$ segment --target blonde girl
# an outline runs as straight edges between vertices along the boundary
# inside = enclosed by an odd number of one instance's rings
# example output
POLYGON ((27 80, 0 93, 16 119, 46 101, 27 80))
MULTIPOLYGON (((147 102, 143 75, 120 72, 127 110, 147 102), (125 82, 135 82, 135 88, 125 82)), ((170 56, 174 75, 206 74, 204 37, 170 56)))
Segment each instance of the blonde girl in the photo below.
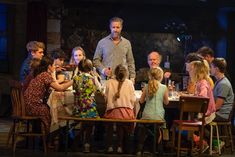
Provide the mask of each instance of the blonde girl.
MULTIPOLYGON (((203 60, 201 61, 194 61, 190 63, 190 65, 189 74, 192 81, 195 86, 195 92, 194 94, 198 96, 209 97, 210 100, 209 101, 208 108, 206 114, 205 123, 207 124, 211 122, 215 117, 215 111, 216 111, 214 98, 213 95, 212 87, 210 83, 210 79, 209 75, 208 70, 209 67, 204 63, 207 62, 203 60)), ((198 136, 194 134, 193 136, 196 148, 198 145, 199 147, 199 143, 200 139, 199 136, 198 136)), ((204 139, 203 141, 203 152, 207 150, 209 147, 206 141, 204 139)), ((198 117, 199 118, 201 118, 201 114, 199 112, 198 117)))
POLYGON ((206 124, 210 123, 215 117, 215 111, 216 111, 215 107, 215 103, 213 95, 212 86, 210 82, 211 79, 208 72, 209 71, 208 68, 209 68, 205 63, 206 61, 204 60, 202 61, 194 61, 190 63, 190 67, 189 74, 192 81, 195 86, 195 95, 206 97, 209 97, 210 99, 208 107, 206 114, 206 124))
MULTIPOLYGON (((163 70, 159 67, 154 67, 156 68, 151 68, 149 74, 149 81, 145 88, 144 87, 143 92, 140 99, 140 103, 142 104, 146 101, 145 107, 142 114, 142 118, 140 119, 159 120, 164 120, 165 112, 163 105, 163 104, 167 105, 169 103, 168 96, 168 90, 166 85, 162 84, 161 83, 161 82, 163 78, 163 70)), ((141 125, 143 126, 139 126, 139 130, 138 134, 139 140, 137 148, 137 156, 141 156, 144 142, 146 138, 147 128, 152 130, 151 126, 145 125, 141 125)), ((159 135, 158 142, 160 142, 162 136, 160 130, 159 131, 159 135)))

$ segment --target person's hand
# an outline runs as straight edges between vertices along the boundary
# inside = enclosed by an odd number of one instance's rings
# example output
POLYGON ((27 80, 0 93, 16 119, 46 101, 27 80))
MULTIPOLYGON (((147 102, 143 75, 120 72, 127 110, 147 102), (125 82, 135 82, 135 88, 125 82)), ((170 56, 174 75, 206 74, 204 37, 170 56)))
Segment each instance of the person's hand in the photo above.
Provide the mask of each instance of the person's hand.
POLYGON ((167 79, 171 76, 171 72, 165 72, 164 74, 164 78, 168 78, 167 79))
POLYGON ((107 77, 111 77, 112 73, 112 71, 110 67, 106 68, 105 69, 104 73, 107 77))
POLYGON ((56 68, 56 72, 59 72, 67 70, 66 69, 60 66, 57 66, 56 68))

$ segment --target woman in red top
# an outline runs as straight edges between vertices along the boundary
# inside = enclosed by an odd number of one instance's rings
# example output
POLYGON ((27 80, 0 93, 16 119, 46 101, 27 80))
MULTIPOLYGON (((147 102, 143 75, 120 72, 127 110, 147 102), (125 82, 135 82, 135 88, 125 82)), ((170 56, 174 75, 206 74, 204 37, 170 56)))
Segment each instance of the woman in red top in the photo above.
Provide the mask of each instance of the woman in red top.
POLYGON ((34 77, 30 82, 28 87, 24 93, 24 98, 26 107, 26 111, 28 115, 41 117, 41 118, 44 123, 46 127, 46 133, 50 133, 51 118, 49 106, 47 104, 47 100, 50 93, 50 87, 53 88, 58 91, 62 91, 66 89, 70 86, 72 85, 73 81, 69 81, 65 83, 61 84, 59 84, 53 79, 52 75, 55 70, 54 60, 48 56, 44 56, 39 65, 34 71, 34 77))

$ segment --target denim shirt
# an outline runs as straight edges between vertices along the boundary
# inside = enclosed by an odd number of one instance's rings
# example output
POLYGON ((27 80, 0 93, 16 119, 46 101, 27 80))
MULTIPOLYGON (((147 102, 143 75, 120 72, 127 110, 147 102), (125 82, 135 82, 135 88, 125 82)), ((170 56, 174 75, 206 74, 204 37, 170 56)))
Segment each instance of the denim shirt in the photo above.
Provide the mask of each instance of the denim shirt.
POLYGON ((30 63, 32 59, 32 55, 30 53, 27 58, 26 58, 22 64, 20 72, 20 81, 23 81, 29 73, 30 71, 30 63))

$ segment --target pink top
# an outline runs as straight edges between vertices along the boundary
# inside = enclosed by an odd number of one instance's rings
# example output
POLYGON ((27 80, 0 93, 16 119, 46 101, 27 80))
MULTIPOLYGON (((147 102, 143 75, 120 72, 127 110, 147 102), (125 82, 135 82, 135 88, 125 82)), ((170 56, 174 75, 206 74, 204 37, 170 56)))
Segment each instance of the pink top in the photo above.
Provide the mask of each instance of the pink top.
POLYGON ((202 80, 198 82, 197 81, 196 88, 196 95, 205 97, 209 97, 209 101, 208 108, 206 114, 206 116, 208 116, 215 112, 216 111, 214 98, 212 89, 209 82, 204 79, 202 80))
POLYGON ((122 107, 126 107, 132 109, 134 108, 134 104, 136 100, 135 91, 132 81, 131 81, 128 79, 127 79, 124 81, 120 90, 120 96, 115 102, 114 97, 114 95, 117 93, 118 89, 118 81, 115 79, 111 79, 106 82, 106 85, 105 94, 107 105, 107 107, 106 111, 110 110, 111 109, 122 107))

